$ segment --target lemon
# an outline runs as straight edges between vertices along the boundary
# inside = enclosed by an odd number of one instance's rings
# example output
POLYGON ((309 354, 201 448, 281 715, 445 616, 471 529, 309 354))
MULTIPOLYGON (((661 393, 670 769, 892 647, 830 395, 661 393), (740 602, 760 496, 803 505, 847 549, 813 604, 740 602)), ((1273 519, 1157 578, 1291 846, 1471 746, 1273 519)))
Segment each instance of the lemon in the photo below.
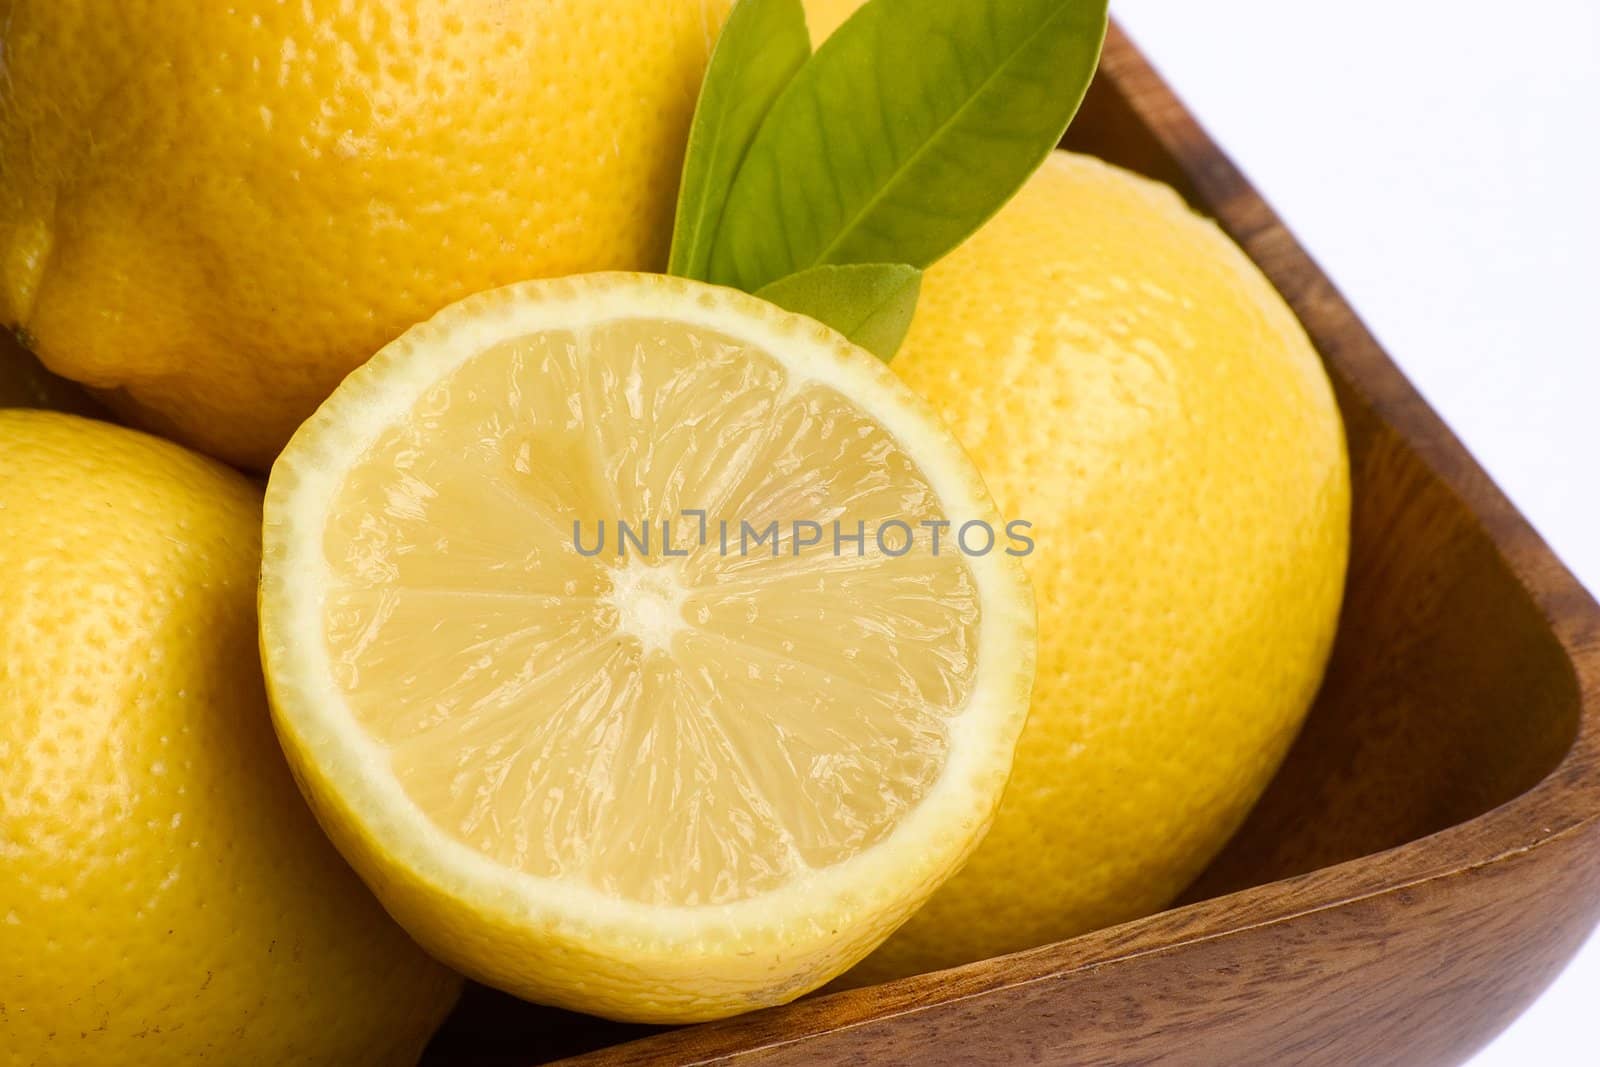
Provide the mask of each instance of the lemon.
POLYGON ((861 6, 864 0, 802 0, 812 41, 818 44, 824 40, 861 6))
POLYGON ((606 274, 510 287, 468 299, 408 333, 352 375, 294 438, 271 472, 265 511, 262 644, 279 735, 328 832, 389 908, 423 945, 473 977, 534 1000, 626 1020, 679 1021, 711 1018, 792 999, 844 970, 876 945, 954 870, 979 839, 999 800, 1028 703, 1034 645, 1032 593, 979 477, 946 429, 881 363, 824 328, 743 293, 655 275, 606 274))
POLYGON ((998 216, 927 274, 913 326, 892 368, 939 411, 976 460, 1003 510, 1032 523, 1036 549, 1025 561, 1039 598, 1039 667, 1032 708, 1006 797, 991 833, 960 874, 851 977, 858 982, 934 969, 1046 943, 1155 911, 1171 901, 1231 836, 1279 764, 1316 691, 1335 627, 1347 554, 1349 482, 1341 424, 1326 375, 1295 316, 1238 247, 1163 186, 1087 157, 1057 152, 998 216))
POLYGON ((425 956, 385 914, 318 831, 274 740, 257 660, 254 600, 258 562, 260 491, 235 473, 141 433, 58 413, 0 410, 0 872, 0 1062, 20 1065, 411 1063, 454 1000, 460 979, 425 956))
POLYGON ((495 284, 602 269, 655 269, 664 264, 686 134, 707 56, 730 0, 255 0, 185 5, 159 0, 8 0, 0 11, 0 325, 26 328, 42 361, 57 374, 112 391, 118 408, 146 426, 235 463, 265 469, 288 436, 344 375, 383 344, 448 302, 495 284))

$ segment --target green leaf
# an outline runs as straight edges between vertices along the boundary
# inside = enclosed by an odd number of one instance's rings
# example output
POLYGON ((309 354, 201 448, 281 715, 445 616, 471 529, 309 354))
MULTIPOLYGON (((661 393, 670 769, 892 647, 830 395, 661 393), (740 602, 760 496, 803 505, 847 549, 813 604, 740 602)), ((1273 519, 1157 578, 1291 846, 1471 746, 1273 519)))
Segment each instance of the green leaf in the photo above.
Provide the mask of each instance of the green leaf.
POLYGON ((756 295, 788 310, 803 314, 822 322, 886 362, 893 358, 911 325, 920 289, 922 271, 905 264, 823 265, 783 278, 760 289, 756 295))
POLYGON ((1053 149, 1080 104, 1094 73, 1107 25, 1107 0, 871 0, 827 40, 789 83, 757 132, 730 191, 710 261, 709 280, 750 290, 816 265, 899 262, 925 268, 956 246, 1003 206, 1053 149))
POLYGON ((770 107, 812 53, 802 0, 740 0, 731 12, 713 50, 697 104, 686 151, 668 270, 670 274, 704 280, 727 194, 755 136, 770 107))

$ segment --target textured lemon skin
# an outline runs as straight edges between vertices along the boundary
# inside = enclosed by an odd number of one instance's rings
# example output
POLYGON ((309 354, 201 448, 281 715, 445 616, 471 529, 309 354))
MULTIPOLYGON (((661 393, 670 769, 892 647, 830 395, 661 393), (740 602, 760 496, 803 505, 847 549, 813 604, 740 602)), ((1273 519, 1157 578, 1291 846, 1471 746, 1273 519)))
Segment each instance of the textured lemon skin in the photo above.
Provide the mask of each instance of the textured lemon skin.
POLYGON ((909 923, 850 976, 856 982, 916 973, 1058 940, 1161 909, 1185 887, 1231 836, 1278 766, 1317 689, 1335 627, 1347 557, 1349 484, 1342 427, 1324 370, 1292 312, 1236 246, 1165 187, 1089 158, 1058 152, 1002 213, 927 275, 911 333, 891 367, 937 408, 976 460, 1006 516, 1031 521, 1037 549, 1026 561, 1038 595, 1039 662, 1032 706, 1001 812, 971 861, 909 923))
POLYGON ((347 372, 408 327, 457 297, 509 281, 607 268, 658 269, 664 264, 686 131, 709 49, 730 0, 377 0, 373 2, 249 0, 175 8, 162 0, 130 0, 109 13, 93 0, 8 0, 0 6, 0 257, 0 325, 24 327, 45 365, 64 376, 111 391, 111 402, 143 425, 235 463, 264 469, 293 430, 347 372))
POLYGON ((993 500, 970 462, 928 406, 901 386, 877 359, 815 321, 785 312, 748 294, 676 278, 608 273, 512 286, 472 296, 407 332, 350 376, 295 436, 274 467, 267 491, 261 591, 261 646, 279 739, 321 825, 390 911, 421 944, 475 979, 538 1002, 631 1022, 693 1023, 787 1002, 839 975, 878 945, 948 878, 979 843, 1000 802, 1032 688, 1035 635, 1033 592, 1016 560, 995 553, 972 564, 985 588, 981 696, 986 721, 967 734, 938 784, 892 836, 845 863, 856 868, 842 884, 825 869, 815 881, 731 904, 671 909, 672 915, 608 908, 605 900, 568 905, 558 880, 485 877, 474 865, 493 866, 475 853, 464 856, 427 837, 426 818, 398 793, 383 791, 384 757, 350 744, 348 718, 307 648, 320 625, 319 559, 330 491, 388 420, 411 409, 422 389, 438 381, 443 366, 530 330, 523 309, 565 306, 603 321, 628 313, 698 323, 780 356, 803 377, 825 381, 876 414, 914 456, 958 514, 995 516, 993 500))
POLYGON ((0 869, 0 1064, 410 1064, 454 1000, 460 979, 424 955, 384 913, 319 832, 293 784, 272 733, 255 650, 254 592, 259 550, 260 490, 226 468, 140 433, 58 413, 0 410, 0 869))
POLYGON ((803 6, 813 43, 820 43, 860 7, 864 0, 803 0, 803 6))

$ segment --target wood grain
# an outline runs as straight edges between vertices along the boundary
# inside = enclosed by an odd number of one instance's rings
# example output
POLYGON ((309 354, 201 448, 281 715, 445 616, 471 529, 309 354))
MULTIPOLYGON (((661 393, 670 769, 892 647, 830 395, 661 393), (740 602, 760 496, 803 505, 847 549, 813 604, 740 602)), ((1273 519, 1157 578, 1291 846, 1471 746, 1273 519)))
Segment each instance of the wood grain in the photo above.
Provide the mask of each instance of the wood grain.
POLYGON ((1172 183, 1236 237, 1299 313, 1333 374, 1349 434, 1356 491, 1353 556, 1346 608, 1327 682, 1301 739, 1246 827, 1176 909, 1033 951, 884 985, 821 996, 721 1023, 658 1033, 525 1005, 476 989, 429 1051, 432 1064, 530 1065, 587 1052, 568 1063, 602 1065, 716 1062, 814 1064, 1343 1065, 1423 1067, 1461 1063, 1539 994, 1600 918, 1600 611, 1394 368, 1330 283, 1119 31, 1113 32, 1097 84, 1069 143, 1172 183))

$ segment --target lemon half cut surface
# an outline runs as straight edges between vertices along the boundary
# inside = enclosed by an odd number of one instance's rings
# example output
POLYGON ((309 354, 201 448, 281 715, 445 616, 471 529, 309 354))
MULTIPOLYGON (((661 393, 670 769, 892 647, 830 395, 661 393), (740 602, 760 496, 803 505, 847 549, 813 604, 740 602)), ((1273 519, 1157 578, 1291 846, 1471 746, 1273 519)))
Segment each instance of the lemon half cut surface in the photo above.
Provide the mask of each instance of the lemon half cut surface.
POLYGON ((882 363, 825 328, 743 293, 655 275, 602 274, 512 286, 471 297, 402 336, 349 378, 294 438, 273 469, 265 509, 261 642, 280 738, 323 826, 389 909, 424 947, 471 976, 529 999, 631 1021, 695 1021, 787 1001, 829 980, 869 952, 952 874, 981 838, 1000 800, 1031 693, 1035 641, 1033 594, 1003 535, 990 552, 962 551, 953 532, 973 521, 1004 529, 978 473, 944 425, 882 363))

